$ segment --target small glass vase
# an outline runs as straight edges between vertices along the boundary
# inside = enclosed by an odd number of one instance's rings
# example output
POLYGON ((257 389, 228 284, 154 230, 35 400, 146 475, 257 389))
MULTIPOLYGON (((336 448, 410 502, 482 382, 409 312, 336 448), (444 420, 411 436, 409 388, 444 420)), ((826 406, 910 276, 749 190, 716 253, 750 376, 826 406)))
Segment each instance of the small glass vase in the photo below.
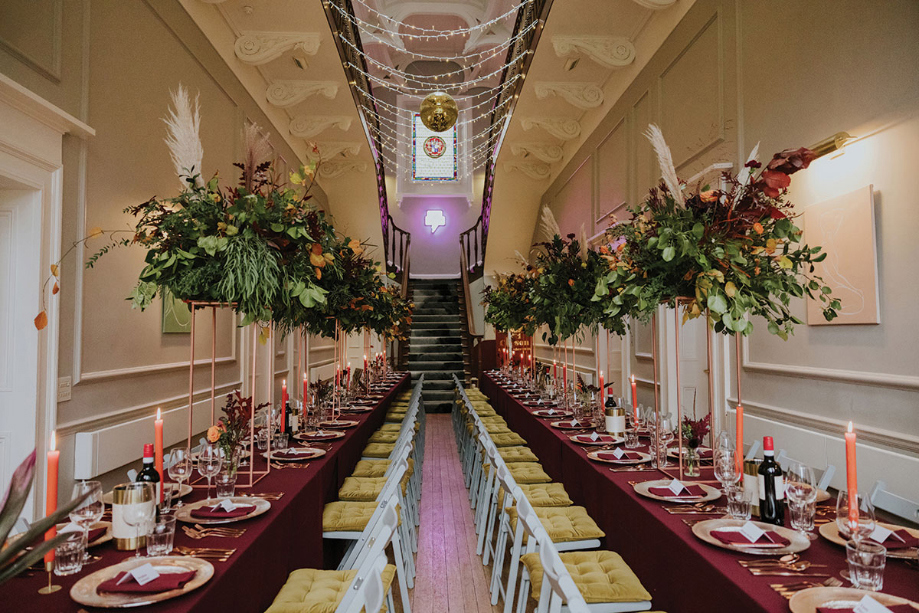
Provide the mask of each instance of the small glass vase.
POLYGON ((688 450, 684 459, 684 476, 689 477, 696 477, 700 476, 699 465, 700 458, 696 447, 691 446, 687 446, 687 450, 688 450))

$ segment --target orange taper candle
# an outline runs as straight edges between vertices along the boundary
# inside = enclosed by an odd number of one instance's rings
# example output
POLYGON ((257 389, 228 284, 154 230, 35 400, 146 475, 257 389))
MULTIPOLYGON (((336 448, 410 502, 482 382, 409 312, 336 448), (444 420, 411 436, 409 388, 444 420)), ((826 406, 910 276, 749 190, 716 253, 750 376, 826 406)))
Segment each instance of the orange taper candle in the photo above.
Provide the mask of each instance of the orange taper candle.
POLYGON ((741 404, 736 405, 736 428, 735 443, 736 447, 735 452, 737 468, 737 472, 740 473, 743 471, 743 457, 744 453, 743 442, 743 408, 741 404))
MULTIPOLYGON (((155 429, 154 450, 155 448, 155 468, 159 476, 161 484, 165 483, 164 476, 164 452, 163 429, 163 421, 161 415, 161 409, 158 408, 154 425, 155 429)), ((159 501, 162 505, 164 494, 164 488, 160 486, 160 499, 159 501)))
POLYGON ((858 518, 859 514, 858 505, 857 471, 856 460, 856 434, 853 428, 853 422, 849 421, 848 429, 845 435, 846 459, 847 492, 848 500, 848 520, 851 527, 856 528, 858 524, 858 518))
MULTIPOLYGON (((58 483, 59 461, 60 452, 56 448, 56 434, 52 430, 50 446, 47 456, 47 479, 46 502, 46 516, 51 514, 57 509, 58 503, 58 483)), ((45 534, 45 541, 52 539, 56 536, 56 527, 52 526, 45 534)), ((44 559, 45 563, 51 563, 54 559, 54 549, 52 549, 45 554, 44 559)))
POLYGON ((635 420, 639 420, 639 414, 637 398, 637 390, 636 379, 633 373, 630 378, 631 386, 632 397, 633 415, 635 420))

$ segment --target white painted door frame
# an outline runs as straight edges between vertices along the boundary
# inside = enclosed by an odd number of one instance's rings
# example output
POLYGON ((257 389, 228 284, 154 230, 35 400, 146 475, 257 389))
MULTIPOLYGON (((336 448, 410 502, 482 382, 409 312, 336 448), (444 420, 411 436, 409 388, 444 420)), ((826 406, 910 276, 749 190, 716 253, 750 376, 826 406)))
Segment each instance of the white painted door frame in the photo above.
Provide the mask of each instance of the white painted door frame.
MULTIPOLYGON (((83 139, 95 134, 92 128, 0 73, 0 174, 39 193, 41 212, 41 237, 39 275, 31 281, 41 288, 52 264, 58 261, 61 252, 62 188, 63 163, 62 152, 63 135, 69 133, 83 139)), ((36 421, 35 446, 37 450, 36 478, 32 494, 33 515, 43 515, 46 472, 45 453, 51 433, 57 422, 57 385, 59 330, 58 300, 49 296, 47 302, 48 325, 38 336, 38 367, 35 399, 36 421)), ((40 298, 34 306, 36 316, 41 308, 40 298)))

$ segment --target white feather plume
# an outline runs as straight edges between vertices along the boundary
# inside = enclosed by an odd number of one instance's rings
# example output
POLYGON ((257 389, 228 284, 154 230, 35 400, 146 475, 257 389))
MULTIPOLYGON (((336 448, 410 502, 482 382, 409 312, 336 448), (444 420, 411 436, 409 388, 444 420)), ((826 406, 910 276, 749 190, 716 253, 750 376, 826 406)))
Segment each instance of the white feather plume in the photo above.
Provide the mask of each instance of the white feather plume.
POLYGON ((685 206, 685 202, 677 174, 673 163, 671 151, 665 140, 659 127, 654 124, 650 124, 645 135, 651 143, 657 155, 662 175, 663 180, 677 205, 681 208, 685 206))
POLYGON ((521 267, 525 269, 529 265, 529 261, 518 251, 520 250, 515 250, 516 261, 521 267))
MULTIPOLYGON (((749 180, 751 175, 751 168, 747 167, 745 163, 745 165, 738 174, 737 179, 741 186, 745 186, 749 180)), ((757 159, 760 143, 758 142, 751 152, 746 162, 748 163, 757 159)))
POLYGON ((193 106, 188 92, 184 86, 180 84, 177 90, 171 92, 173 106, 164 120, 167 127, 167 135, 165 142, 169 148, 172 161, 183 188, 187 187, 187 177, 197 176, 196 182, 198 186, 203 186, 202 171, 203 148, 199 137, 200 119, 198 96, 195 97, 193 106))
POLYGON ((548 206, 544 206, 541 215, 541 222, 540 227, 546 238, 551 241, 556 236, 561 236, 561 231, 556 220, 554 215, 548 206))
POLYGON ((586 262, 588 258, 588 238, 586 232, 585 225, 583 222, 580 230, 579 247, 579 255, 582 262, 586 262))

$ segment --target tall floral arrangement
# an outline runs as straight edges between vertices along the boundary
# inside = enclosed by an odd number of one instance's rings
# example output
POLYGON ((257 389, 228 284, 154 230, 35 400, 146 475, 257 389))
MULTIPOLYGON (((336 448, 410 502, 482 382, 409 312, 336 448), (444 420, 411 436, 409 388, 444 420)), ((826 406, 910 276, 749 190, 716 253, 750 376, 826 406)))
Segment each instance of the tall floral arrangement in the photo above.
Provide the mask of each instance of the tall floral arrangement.
POLYGON ((497 275, 495 285, 485 287, 482 296, 482 304, 486 307, 485 316, 485 321, 500 331, 521 331, 528 336, 532 336, 536 328, 536 324, 531 296, 534 280, 531 266, 526 274, 517 274, 497 275))
POLYGON ((815 155, 805 147, 776 153, 764 169, 757 159, 758 145, 738 175, 724 173, 722 189, 686 189, 677 179, 668 148, 659 129, 652 125, 647 134, 659 156, 663 179, 642 204, 630 209, 632 219, 612 225, 606 232, 607 243, 600 252, 608 267, 597 279, 593 298, 608 316, 630 315, 646 322, 662 302, 674 307, 683 298, 684 320, 697 317, 708 311, 710 323, 718 333, 748 335, 754 330, 750 315, 765 317, 768 331, 785 339, 801 321, 790 312, 791 299, 807 296, 822 303, 826 320, 833 319, 840 304, 819 276, 814 275, 814 264, 827 257, 820 247, 801 244, 802 231, 796 226, 793 205, 786 199, 791 174, 808 167, 815 155))

